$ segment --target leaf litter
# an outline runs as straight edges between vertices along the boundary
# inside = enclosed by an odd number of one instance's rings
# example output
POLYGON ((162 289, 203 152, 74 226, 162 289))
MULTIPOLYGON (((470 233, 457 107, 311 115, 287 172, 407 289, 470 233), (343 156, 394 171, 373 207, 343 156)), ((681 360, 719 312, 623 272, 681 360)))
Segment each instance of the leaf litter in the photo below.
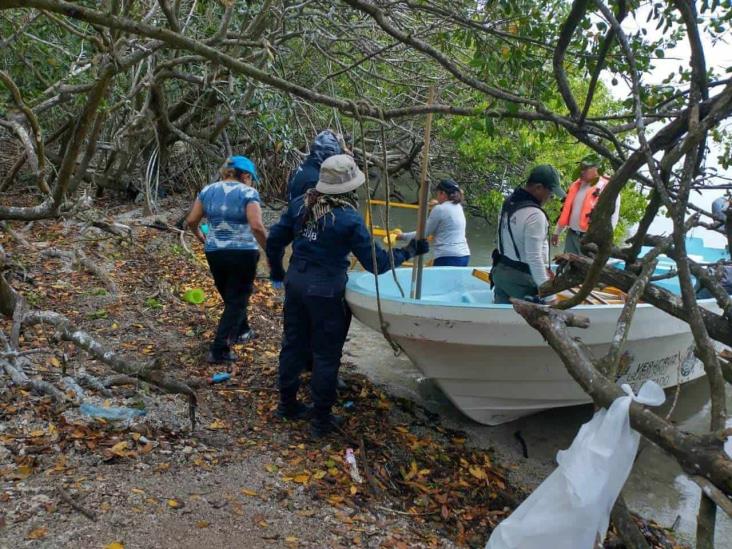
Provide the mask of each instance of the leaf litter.
MULTIPOLYGON (((506 469, 496 463, 492 452, 470 447, 463 433, 450 430, 416 412, 415 403, 391 395, 345 364, 342 370, 348 388, 338 396, 355 411, 335 410, 348 418, 343 433, 316 444, 308 438, 306 423, 276 421, 274 414, 277 405, 276 376, 281 330, 281 297, 260 279, 250 303, 250 320, 259 338, 235 349, 240 357, 229 381, 212 386, 207 381, 222 368, 205 363, 206 345, 213 336, 221 305, 199 246, 192 257, 179 251, 177 235, 135 225, 135 245, 119 238, 88 243, 84 251, 110 266, 110 276, 120 290, 117 296, 90 291, 100 285, 91 273, 77 270, 60 274, 57 260, 26 261, 26 279, 14 275, 12 285, 26 295, 32 293, 37 308, 55 310, 116 350, 140 360, 154 354, 163 369, 175 372, 199 391, 199 427, 190 433, 186 403, 180 396, 163 394, 153 386, 138 382, 109 386, 111 397, 87 386, 84 391, 99 405, 144 408, 147 415, 122 423, 84 417, 71 402, 61 405, 8 383, 0 389, 0 476, 2 480, 0 528, 20 539, 44 539, 60 532, 59 516, 83 521, 66 504, 40 503, 37 496, 51 493, 50 485, 61 485, 83 506, 86 498, 97 503, 100 516, 171 513, 186 517, 189 532, 213 530, 222 515, 247 520, 264 546, 275 541, 284 547, 320 546, 324 538, 306 530, 271 532, 278 519, 271 507, 288 512, 305 525, 309 521, 329 530, 333 546, 434 547, 449 545, 482 547, 493 528, 528 494, 509 482, 506 469), (177 479, 215 476, 242 468, 253 481, 204 493, 155 493, 163 480, 174 490, 177 479), (128 479, 144 478, 148 485, 109 497, 100 491, 111 468, 128 479), (208 299, 198 307, 181 300, 185 288, 202 288, 208 299), (350 447, 364 481, 355 483, 344 456, 350 447)), ((102 379, 112 372, 68 344, 55 342, 51 331, 36 325, 21 334, 21 349, 52 349, 54 353, 29 355, 33 374, 50 382, 83 371, 102 379)), ((42 226, 43 245, 66 249, 78 245, 77 228, 68 221, 36 221, 36 227, 42 226)), ((0 242, 11 256, 33 255, 2 233, 0 242)), ((668 547, 657 527, 645 523, 648 538, 659 536, 653 547, 668 547)), ((124 547, 125 541, 95 539, 97 546, 124 547)), ((9 334, 10 322, 2 320, 2 329, 9 334)))

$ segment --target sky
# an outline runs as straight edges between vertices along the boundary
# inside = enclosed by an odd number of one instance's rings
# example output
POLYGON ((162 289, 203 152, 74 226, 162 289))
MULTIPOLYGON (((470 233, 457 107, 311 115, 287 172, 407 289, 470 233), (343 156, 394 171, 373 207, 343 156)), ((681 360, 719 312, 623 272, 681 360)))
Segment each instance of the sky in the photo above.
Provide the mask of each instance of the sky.
MULTIPOLYGON (((649 83, 659 83, 681 64, 689 66, 690 50, 688 42, 683 40, 674 49, 666 51, 663 59, 654 60, 654 68, 651 73, 646 75, 644 82, 649 83)), ((732 66, 732 44, 721 41, 714 43, 708 35, 702 33, 708 67, 717 67, 719 74, 724 75, 726 68, 732 66)), ((655 39, 660 32, 655 29, 655 25, 649 26, 645 24, 646 17, 650 8, 649 4, 641 7, 636 18, 627 18, 622 25, 627 32, 636 31, 639 27, 644 26, 648 29, 647 37, 651 40, 655 39)), ((709 211, 714 199, 724 194, 724 190, 707 190, 700 193, 693 193, 691 201, 697 205, 709 211)), ((692 230, 691 236, 703 237, 705 244, 712 246, 724 246, 726 239, 720 234, 701 228, 692 230)), ((707 157, 707 166, 718 168, 721 175, 732 177, 732 170, 723 170, 716 161, 721 151, 711 143, 712 150, 707 157)), ((670 233, 672 229, 672 224, 670 220, 664 217, 658 217, 651 227, 651 233, 656 234, 670 233)), ((619 85, 613 86, 608 83, 608 87, 615 96, 622 99, 628 97, 631 89, 621 80, 619 85)), ((728 120, 725 127, 732 127, 732 121, 728 120)), ((650 126, 649 135, 652 135, 653 126, 650 126)))

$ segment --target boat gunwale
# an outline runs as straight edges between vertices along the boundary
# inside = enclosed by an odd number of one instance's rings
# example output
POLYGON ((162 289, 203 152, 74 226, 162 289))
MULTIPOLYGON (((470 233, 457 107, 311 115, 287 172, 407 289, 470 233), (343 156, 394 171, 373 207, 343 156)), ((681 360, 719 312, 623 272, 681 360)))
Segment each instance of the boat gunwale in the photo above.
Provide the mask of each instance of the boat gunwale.
MULTIPOLYGON (((513 310, 513 304, 479 303, 459 303, 432 301, 427 297, 420 300, 408 297, 401 297, 380 293, 381 302, 410 305, 421 307, 443 307, 452 309, 457 308, 480 309, 513 310)), ((346 299, 350 292, 369 298, 376 298, 376 291, 356 286, 356 280, 352 276, 359 278, 366 277, 375 277, 372 273, 365 271, 348 271, 349 278, 346 288, 346 299)), ((574 306, 571 310, 610 310, 623 308, 626 303, 616 304, 581 304, 574 306)), ((487 267, 431 267, 430 270, 435 269, 446 270, 450 269, 461 270, 485 269, 487 267)), ((716 303, 715 297, 704 299, 697 299, 698 304, 709 304, 716 303)), ((645 308, 654 307, 651 303, 638 303, 636 308, 645 308)), ((412 269, 398 268, 398 271, 407 271, 412 269)), ((386 272, 378 276, 386 276, 386 272)))

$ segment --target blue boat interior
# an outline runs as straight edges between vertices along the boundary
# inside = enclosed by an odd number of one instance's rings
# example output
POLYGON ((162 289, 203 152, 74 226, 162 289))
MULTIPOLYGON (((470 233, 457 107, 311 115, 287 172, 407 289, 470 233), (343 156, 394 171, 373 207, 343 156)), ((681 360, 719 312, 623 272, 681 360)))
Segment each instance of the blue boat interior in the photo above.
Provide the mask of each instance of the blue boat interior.
MULTIPOLYGON (((444 306, 475 307, 499 307, 508 308, 512 306, 493 304, 493 293, 488 283, 472 275, 473 267, 431 267, 423 269, 422 296, 420 302, 409 298, 412 281, 412 268, 400 268, 395 270, 397 283, 391 270, 378 277, 380 295, 382 299, 393 300, 408 303, 434 304, 444 306)), ((693 260, 699 263, 714 263, 720 260, 729 260, 729 254, 725 249, 705 247, 702 238, 690 237, 687 240, 687 255, 693 260)), ((376 296, 376 282, 373 274, 363 271, 350 271, 348 287, 351 291, 370 296, 376 296)), ((660 256, 655 275, 662 275, 675 268, 675 261, 665 256, 660 256)), ((676 294, 680 293, 678 277, 657 281, 656 284, 676 294)), ((647 254, 650 248, 644 246, 641 255, 647 254)), ((617 261, 609 263, 621 267, 623 262, 617 261)), ((478 267, 479 270, 489 271, 489 267, 478 267)), ((608 305, 620 307, 623 305, 608 305)))

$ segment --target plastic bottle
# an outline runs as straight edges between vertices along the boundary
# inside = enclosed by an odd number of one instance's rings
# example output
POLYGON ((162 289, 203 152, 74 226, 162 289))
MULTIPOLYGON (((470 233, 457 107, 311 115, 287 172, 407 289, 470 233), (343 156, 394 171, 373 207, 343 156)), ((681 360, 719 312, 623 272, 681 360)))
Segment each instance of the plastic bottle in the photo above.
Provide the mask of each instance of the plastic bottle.
POLYGON ((225 372, 218 372, 211 377, 210 380, 211 383, 221 383, 230 380, 231 376, 229 373, 225 372))
POLYGON ((147 413, 143 410, 123 407, 111 407, 107 408, 85 403, 79 407, 79 411, 83 414, 91 417, 102 418, 108 420, 129 420, 136 417, 143 416, 147 413))
POLYGON ((355 456, 352 449, 348 448, 346 451, 346 462, 349 466, 349 472, 351 477, 353 481, 359 484, 363 482, 358 469, 355 456))

